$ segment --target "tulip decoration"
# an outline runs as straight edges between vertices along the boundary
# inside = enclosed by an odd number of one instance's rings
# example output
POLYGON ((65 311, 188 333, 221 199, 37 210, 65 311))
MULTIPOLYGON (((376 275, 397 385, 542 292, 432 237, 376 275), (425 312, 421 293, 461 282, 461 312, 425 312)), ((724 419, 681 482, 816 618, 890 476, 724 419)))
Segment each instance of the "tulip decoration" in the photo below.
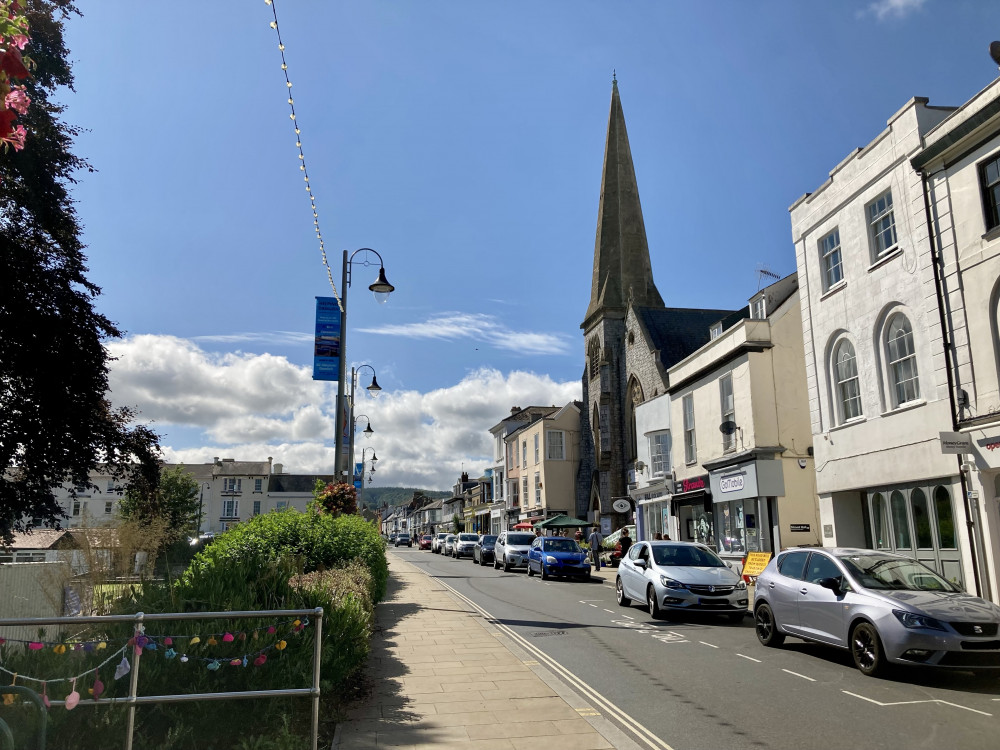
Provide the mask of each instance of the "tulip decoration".
POLYGON ((68 710, 72 710, 79 704, 80 696, 76 689, 76 678, 72 679, 71 691, 65 700, 65 708, 68 710))

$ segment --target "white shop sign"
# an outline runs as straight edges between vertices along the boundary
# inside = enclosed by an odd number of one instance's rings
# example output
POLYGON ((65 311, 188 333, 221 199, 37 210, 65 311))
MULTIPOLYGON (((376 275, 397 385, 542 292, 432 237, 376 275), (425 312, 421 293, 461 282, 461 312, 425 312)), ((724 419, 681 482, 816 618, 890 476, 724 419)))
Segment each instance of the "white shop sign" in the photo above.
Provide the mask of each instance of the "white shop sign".
POLYGON ((745 485, 744 474, 741 473, 732 475, 723 475, 720 479, 720 493, 724 494, 743 490, 745 485))

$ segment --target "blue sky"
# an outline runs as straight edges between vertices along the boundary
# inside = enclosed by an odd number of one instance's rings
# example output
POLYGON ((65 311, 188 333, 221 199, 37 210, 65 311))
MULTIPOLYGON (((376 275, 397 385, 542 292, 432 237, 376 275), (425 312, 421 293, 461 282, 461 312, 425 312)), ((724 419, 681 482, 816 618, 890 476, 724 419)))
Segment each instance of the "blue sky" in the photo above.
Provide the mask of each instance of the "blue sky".
MULTIPOLYGON (((842 0, 838 2, 538 2, 275 0, 307 163, 338 288, 341 251, 371 246, 381 253, 395 292, 386 306, 377 306, 366 288, 378 270, 355 265, 349 297, 348 358, 375 367, 384 395, 358 406, 372 421, 379 458, 378 483, 446 488, 462 468, 479 473, 490 450, 487 429, 517 405, 561 403, 578 396, 584 356, 579 325, 587 307, 612 69, 617 70, 657 285, 668 306, 739 308, 756 289, 759 265, 782 275, 795 271, 787 206, 813 188, 854 148, 870 142, 908 98, 925 95, 935 105, 960 105, 998 75, 986 48, 1000 32, 1000 6, 985 0, 842 0)), ((162 435, 168 458, 193 462, 224 455, 255 461, 271 455, 292 471, 329 471, 332 464, 331 387, 310 380, 314 296, 330 295, 297 156, 270 8, 261 0, 220 0, 192 5, 101 0, 67 25, 77 83, 65 118, 84 129, 76 149, 97 168, 74 189, 88 247, 90 276, 104 291, 97 306, 129 333, 112 344, 114 400, 137 406, 162 435)))

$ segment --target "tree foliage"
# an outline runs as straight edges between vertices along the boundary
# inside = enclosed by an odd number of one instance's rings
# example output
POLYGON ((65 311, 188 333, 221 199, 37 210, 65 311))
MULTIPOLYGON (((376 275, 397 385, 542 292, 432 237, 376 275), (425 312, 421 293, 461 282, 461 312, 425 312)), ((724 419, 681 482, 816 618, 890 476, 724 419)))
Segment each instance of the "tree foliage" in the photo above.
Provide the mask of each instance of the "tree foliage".
POLYGON ((123 335, 116 325, 93 308, 100 289, 88 280, 77 214, 69 192, 78 172, 92 167, 70 150, 79 130, 61 120, 65 108, 52 98, 60 87, 72 88, 73 78, 63 37, 63 23, 76 9, 69 0, 26 0, 25 11, 31 29, 25 51, 35 64, 24 84, 32 105, 19 120, 28 133, 23 150, 6 149, 0 155, 0 300, 0 470, 6 469, 0 480, 0 539, 10 539, 13 531, 23 530, 29 518, 54 527, 64 515, 52 490, 66 480, 74 486, 88 485, 90 472, 103 464, 115 477, 154 486, 159 476, 157 435, 147 427, 134 424, 136 414, 129 408, 113 408, 108 398, 108 354, 103 341, 123 335))
POLYGON ((182 464, 162 471, 158 483, 152 486, 140 481, 129 486, 119 505, 122 517, 143 524, 159 519, 165 521, 171 542, 186 537, 197 529, 200 515, 199 484, 182 464))

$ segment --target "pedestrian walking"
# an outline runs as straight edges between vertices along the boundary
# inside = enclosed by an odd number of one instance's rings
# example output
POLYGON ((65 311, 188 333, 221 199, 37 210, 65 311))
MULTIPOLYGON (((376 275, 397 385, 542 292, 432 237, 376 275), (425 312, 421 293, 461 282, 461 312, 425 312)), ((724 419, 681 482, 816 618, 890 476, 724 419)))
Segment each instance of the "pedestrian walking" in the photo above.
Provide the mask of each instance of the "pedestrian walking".
POLYGON ((588 538, 588 543, 590 546, 595 569, 599 571, 601 568, 600 553, 601 545, 603 541, 603 537, 600 532, 598 526, 594 526, 591 533, 588 538))

